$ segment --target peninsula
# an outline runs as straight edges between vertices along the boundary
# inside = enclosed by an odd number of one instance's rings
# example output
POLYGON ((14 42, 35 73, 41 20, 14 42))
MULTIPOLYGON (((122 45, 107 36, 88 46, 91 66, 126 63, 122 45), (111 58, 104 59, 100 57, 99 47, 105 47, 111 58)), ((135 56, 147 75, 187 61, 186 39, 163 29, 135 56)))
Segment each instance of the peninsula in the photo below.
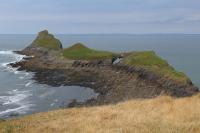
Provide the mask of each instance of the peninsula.
POLYGON ((52 86, 71 85, 76 85, 85 87, 89 87, 99 94, 97 98, 89 100, 85 103, 74 103, 69 106, 86 105, 95 105, 120 102, 136 98, 152 98, 164 95, 179 97, 191 96, 199 92, 199 89, 193 85, 192 81, 183 73, 177 71, 164 60, 158 56, 152 51, 134 52, 116 53, 105 51, 95 50, 87 47, 81 43, 77 43, 68 48, 63 48, 62 43, 46 30, 40 32, 35 40, 27 47, 21 51, 17 51, 17 53, 26 55, 33 58, 27 58, 22 61, 12 64, 13 67, 19 67, 19 70, 23 70, 35 72, 34 78, 38 83, 47 84, 52 86))
POLYGON ((49 133, 62 132, 85 132, 89 133, 100 132, 107 132, 111 133, 120 132, 134 132, 147 133, 147 132, 156 133, 161 132, 166 133, 177 132, 184 133, 191 132, 198 133, 200 130, 200 98, 199 89, 193 85, 192 81, 183 73, 177 71, 164 60, 157 55, 152 51, 145 51, 139 52, 133 51, 122 53, 117 53, 106 51, 94 50, 81 43, 77 43, 67 48, 63 48, 62 43, 46 30, 40 32, 31 45, 20 51, 15 51, 19 54, 27 55, 22 61, 9 64, 13 67, 15 67, 19 70, 22 70, 34 72, 33 80, 41 84, 47 84, 53 86, 67 86, 74 85, 78 86, 89 87, 99 94, 96 99, 91 99, 82 103, 79 103, 75 101, 70 104, 68 109, 60 109, 48 112, 43 112, 20 118, 6 121, 0 120, 0 132, 4 133, 26 133, 45 132, 49 133))

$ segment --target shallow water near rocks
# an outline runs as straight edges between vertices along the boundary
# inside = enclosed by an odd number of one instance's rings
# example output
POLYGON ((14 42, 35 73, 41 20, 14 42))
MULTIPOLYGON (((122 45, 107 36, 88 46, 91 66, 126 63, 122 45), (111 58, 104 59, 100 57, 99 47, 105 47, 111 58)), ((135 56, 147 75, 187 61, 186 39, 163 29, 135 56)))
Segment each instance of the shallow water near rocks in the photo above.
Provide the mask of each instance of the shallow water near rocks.
POLYGON ((41 84, 37 84, 32 78, 34 73, 27 72, 23 71, 18 71, 6 65, 9 63, 21 60, 24 57, 16 54, 11 51, 0 51, 0 118, 9 118, 17 116, 31 114, 37 112, 41 112, 61 108, 67 107, 70 102, 75 99, 79 102, 83 102, 87 100, 92 98, 96 98, 97 95, 92 89, 83 87, 75 86, 68 86, 52 87, 47 85, 41 84))

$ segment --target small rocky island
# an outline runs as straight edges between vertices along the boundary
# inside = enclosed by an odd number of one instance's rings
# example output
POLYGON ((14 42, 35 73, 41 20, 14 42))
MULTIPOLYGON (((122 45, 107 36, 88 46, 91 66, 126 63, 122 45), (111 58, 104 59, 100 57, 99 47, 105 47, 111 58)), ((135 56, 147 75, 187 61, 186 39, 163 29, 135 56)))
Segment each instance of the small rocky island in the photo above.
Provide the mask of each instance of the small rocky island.
POLYGON ((175 97, 181 97, 190 96, 199 93, 199 89, 193 85, 192 81, 183 73, 177 71, 152 51, 135 52, 117 53, 106 51, 102 51, 91 49, 80 43, 75 44, 68 48, 63 48, 62 43, 46 30, 40 32, 32 44, 21 51, 15 51, 19 54, 27 55, 22 61, 10 64, 12 67, 16 67, 20 70, 30 71, 35 73, 33 79, 40 84, 47 84, 53 86, 67 86, 74 85, 86 87, 89 87, 99 94, 97 99, 91 99, 83 103, 74 102, 69 106, 94 105, 98 105, 118 102, 138 98, 154 98, 163 95, 167 95, 175 97))

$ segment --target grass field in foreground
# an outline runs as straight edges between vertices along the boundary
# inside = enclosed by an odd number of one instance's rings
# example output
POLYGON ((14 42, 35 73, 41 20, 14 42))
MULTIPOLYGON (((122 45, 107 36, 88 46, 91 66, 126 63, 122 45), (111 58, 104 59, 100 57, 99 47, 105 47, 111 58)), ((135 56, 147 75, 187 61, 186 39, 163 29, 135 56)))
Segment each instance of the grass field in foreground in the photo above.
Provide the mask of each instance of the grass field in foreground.
POLYGON ((102 106, 98 107, 78 108, 59 110, 43 113, 36 114, 22 118, 14 120, 10 120, 5 122, 0 122, 0 132, 3 133, 53 133, 57 132, 61 133, 63 132, 78 133, 82 132, 83 133, 200 133, 200 95, 187 98, 174 99, 170 97, 159 97, 155 99, 137 100, 128 101, 114 105, 102 106))

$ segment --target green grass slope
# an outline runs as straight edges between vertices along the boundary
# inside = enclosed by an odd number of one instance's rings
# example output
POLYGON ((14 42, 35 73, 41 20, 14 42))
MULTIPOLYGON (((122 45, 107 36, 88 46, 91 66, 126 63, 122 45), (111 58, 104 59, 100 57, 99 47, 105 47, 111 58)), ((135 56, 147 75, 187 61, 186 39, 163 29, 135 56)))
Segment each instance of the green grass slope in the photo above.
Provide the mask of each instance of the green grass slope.
POLYGON ((55 50, 59 50, 62 49, 62 45, 60 41, 57 39, 51 34, 49 34, 47 30, 46 30, 39 32, 39 33, 37 37, 33 42, 32 44, 38 46, 46 48, 55 50))
POLYGON ((176 71, 176 70, 167 63, 168 62, 164 60, 155 54, 155 52, 151 51, 146 51, 142 52, 133 52, 128 56, 125 58, 124 63, 128 64, 129 65, 133 65, 137 67, 141 67, 154 72, 155 73, 177 81, 183 82, 185 83, 190 82, 190 80, 184 73, 176 71))
POLYGON ((99 59, 107 59, 112 58, 113 54, 113 53, 106 51, 100 51, 91 49, 87 47, 80 43, 77 43, 70 47, 65 49, 62 51, 62 55, 66 58, 71 59, 86 60, 99 59))

